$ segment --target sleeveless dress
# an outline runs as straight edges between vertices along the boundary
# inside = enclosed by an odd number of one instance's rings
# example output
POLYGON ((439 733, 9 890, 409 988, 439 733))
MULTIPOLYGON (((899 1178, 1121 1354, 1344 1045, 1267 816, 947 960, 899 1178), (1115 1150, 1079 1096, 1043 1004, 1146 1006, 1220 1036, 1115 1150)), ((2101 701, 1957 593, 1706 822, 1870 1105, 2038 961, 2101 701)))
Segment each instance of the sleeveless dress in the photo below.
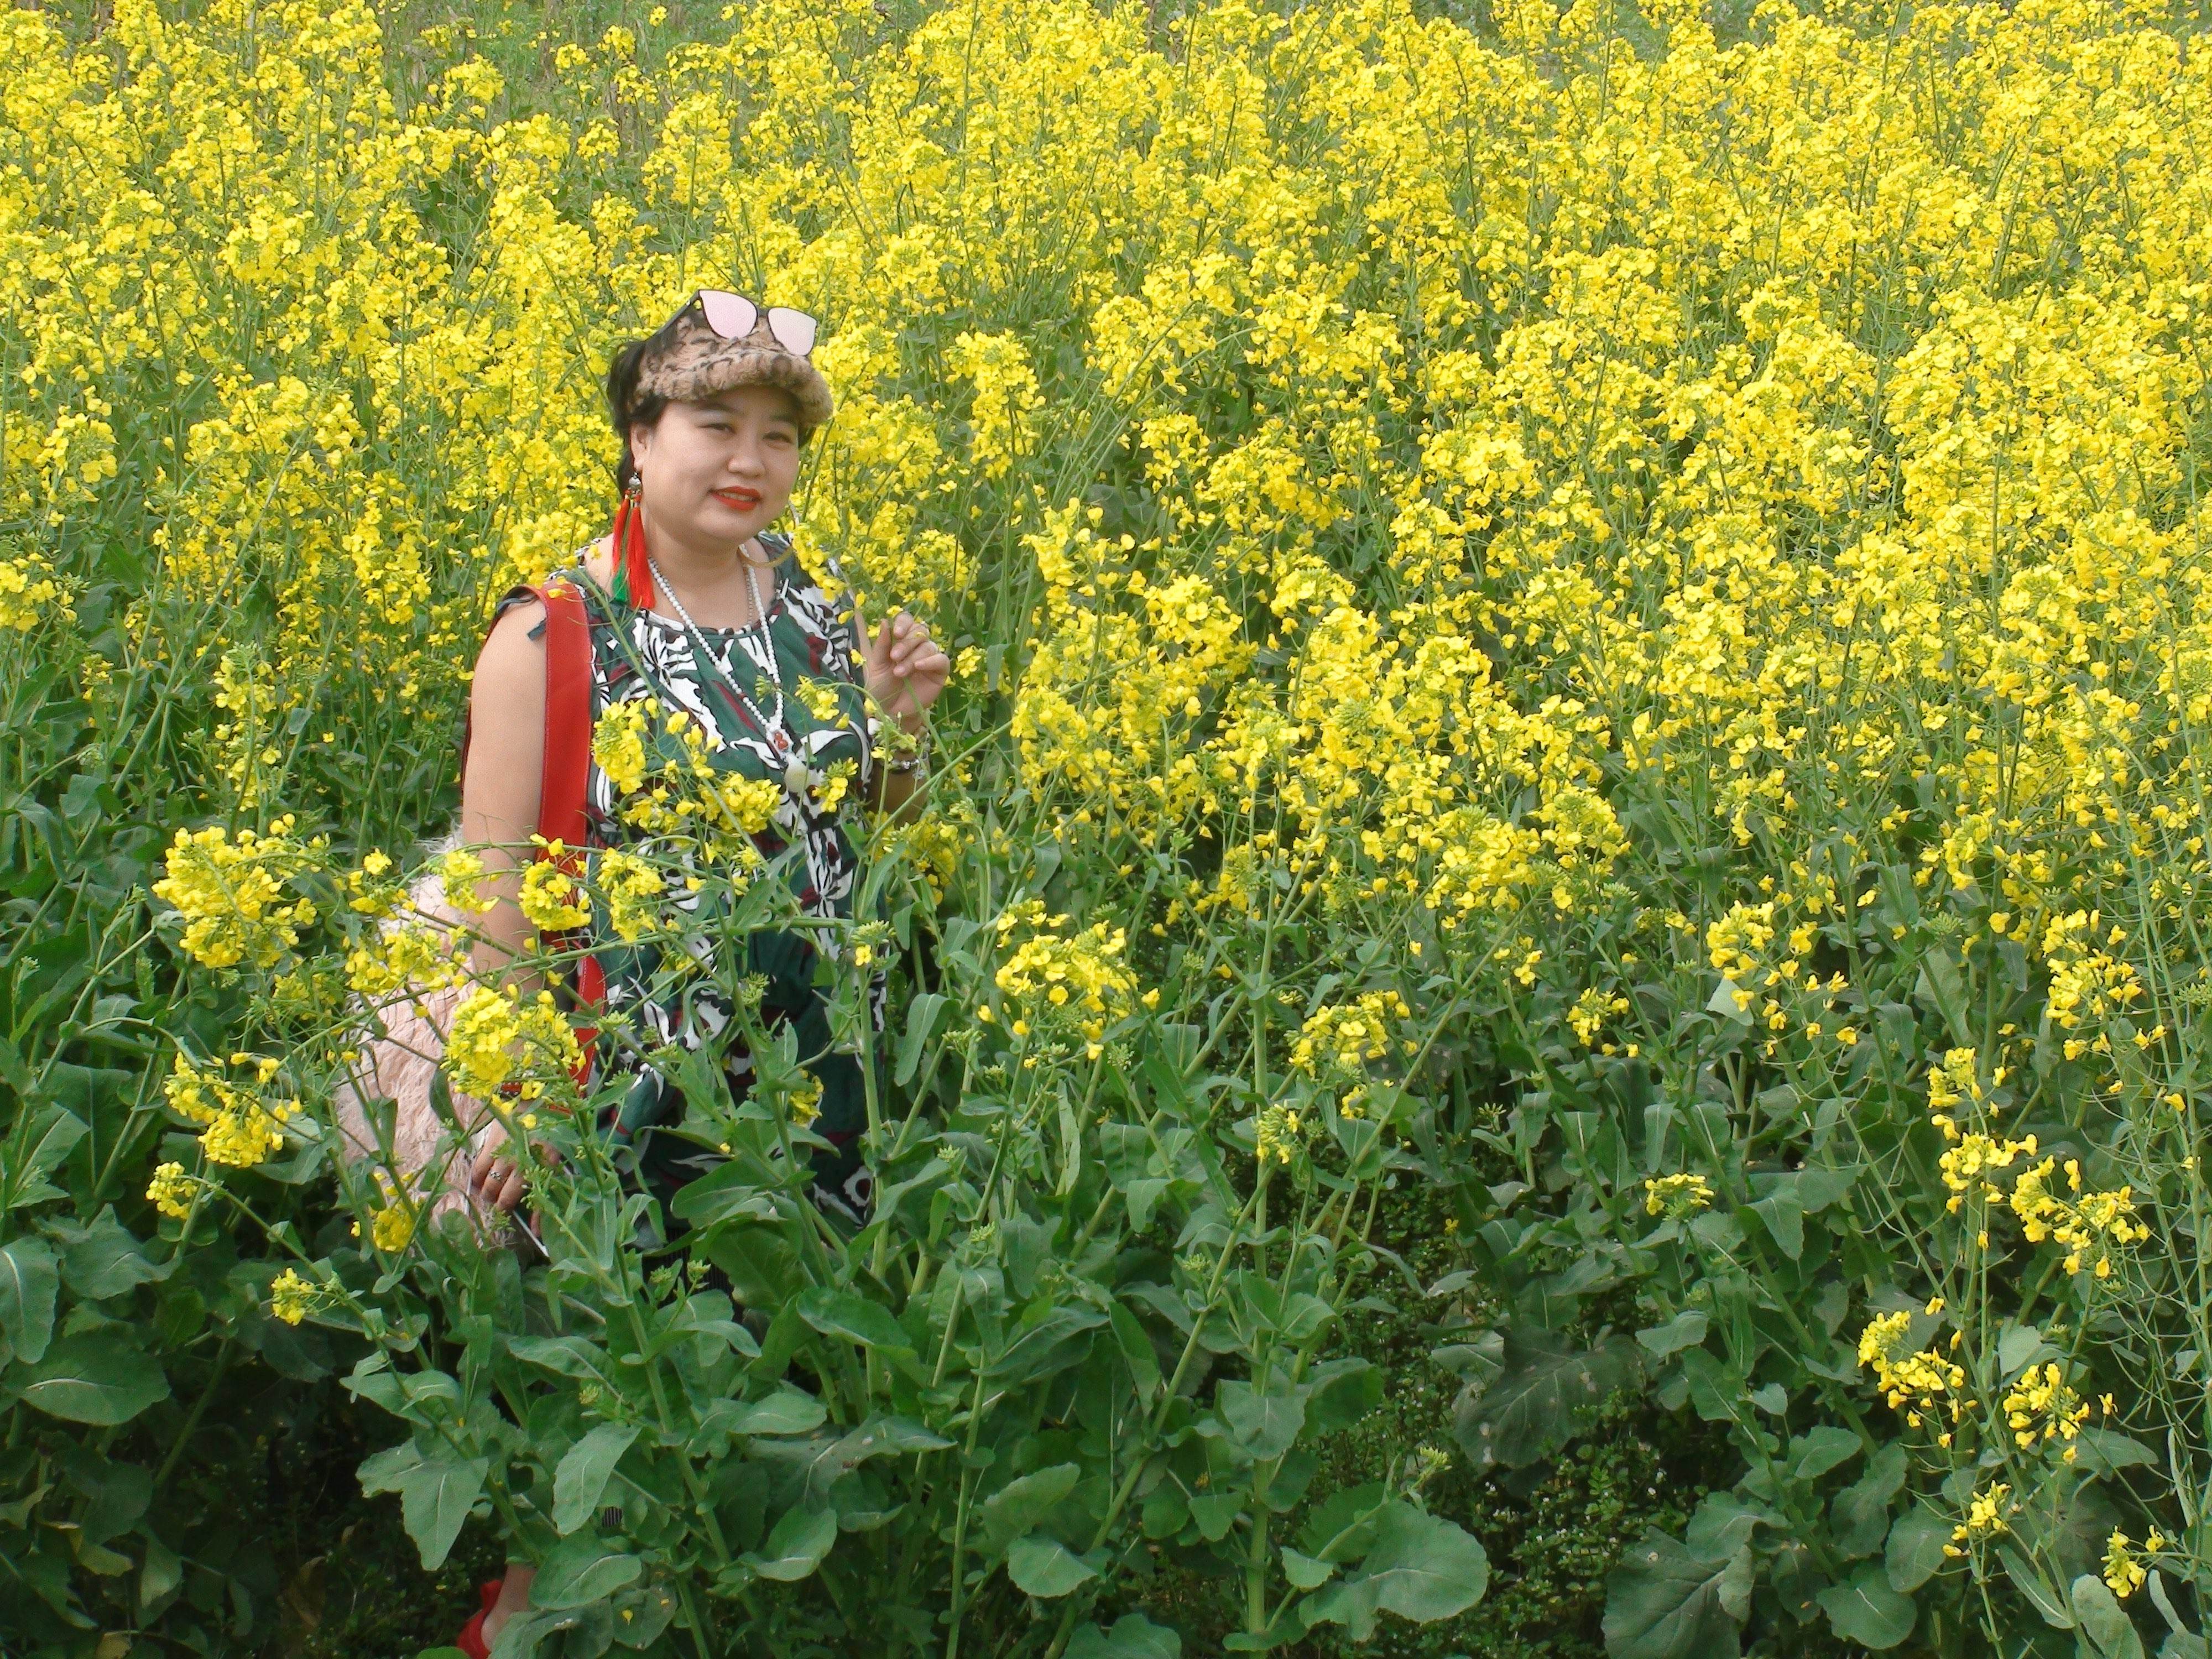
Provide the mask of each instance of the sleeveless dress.
MULTIPOLYGON (((817 916, 851 917, 859 862, 849 819, 873 781, 874 753, 851 625, 794 558, 789 538, 765 531, 757 538, 775 560, 773 596, 765 593, 775 661, 767 660, 758 629, 697 628, 618 600, 579 567, 563 572, 581 590, 590 627, 592 721, 618 704, 657 697, 664 714, 681 708, 704 728, 711 764, 752 780, 776 781, 781 799, 769 827, 753 839, 765 858, 799 845, 790 871, 802 911, 817 916), (765 679, 784 685, 784 723, 807 768, 808 792, 795 795, 756 714, 731 693, 731 682, 750 693, 765 679), (814 796, 833 767, 850 770, 843 797, 824 812, 814 796), (812 703, 799 690, 814 681, 812 703)), ((747 936, 745 971, 767 981, 760 1013, 766 1024, 793 1028, 801 1063, 821 1090, 814 1127, 836 1150, 814 1152, 814 1198, 818 1206, 856 1226, 872 1212, 873 1176, 860 1160, 860 1137, 867 1122, 861 1058, 833 1048, 826 1000, 812 981, 817 949, 834 956, 839 948, 832 936, 764 928, 747 936)), ((681 938, 620 939, 596 905, 585 944, 605 980, 604 1008, 633 1028, 638 1045, 699 1048, 727 1027, 734 1013, 708 975, 688 975, 675 993, 652 987, 664 951, 687 948, 681 938)), ((628 1073, 629 1089, 599 1119, 640 1187, 660 1200, 668 1239, 685 1231, 668 1202, 684 1185, 721 1164, 720 1155, 662 1131, 682 1121, 685 1104, 673 1083, 646 1064, 635 1048, 602 1038, 592 1056, 600 1078, 628 1073)), ((586 778, 586 815, 596 848, 619 848, 649 839, 624 819, 628 799, 593 758, 586 778)), ((742 1100, 750 1087, 753 1065, 741 1042, 731 1042, 723 1063, 732 1098, 742 1100)), ((879 969, 869 983, 869 1064, 876 1064, 887 981, 879 969)), ((500 609, 530 597, 523 588, 504 598, 500 609)))

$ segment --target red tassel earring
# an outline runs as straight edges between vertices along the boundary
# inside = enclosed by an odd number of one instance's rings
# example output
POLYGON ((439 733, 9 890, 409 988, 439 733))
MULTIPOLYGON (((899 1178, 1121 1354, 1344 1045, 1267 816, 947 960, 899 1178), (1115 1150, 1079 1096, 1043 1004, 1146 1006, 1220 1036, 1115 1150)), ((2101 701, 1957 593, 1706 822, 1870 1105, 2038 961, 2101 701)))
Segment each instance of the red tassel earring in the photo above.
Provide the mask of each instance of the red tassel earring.
POLYGON ((617 603, 649 611, 654 601, 654 590, 647 557, 641 501, 641 480, 635 470, 613 515, 612 536, 614 568, 611 596, 617 603))

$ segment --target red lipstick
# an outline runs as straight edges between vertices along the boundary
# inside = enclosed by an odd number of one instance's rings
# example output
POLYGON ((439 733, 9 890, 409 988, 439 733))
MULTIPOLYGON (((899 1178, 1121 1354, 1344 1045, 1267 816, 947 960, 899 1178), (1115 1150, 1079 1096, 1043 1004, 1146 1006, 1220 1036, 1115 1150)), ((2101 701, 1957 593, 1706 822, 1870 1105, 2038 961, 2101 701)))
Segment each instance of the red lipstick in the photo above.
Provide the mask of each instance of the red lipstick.
POLYGON ((732 486, 717 489, 709 492, 726 505, 739 511, 749 511, 757 507, 762 498, 758 491, 745 488, 732 486))

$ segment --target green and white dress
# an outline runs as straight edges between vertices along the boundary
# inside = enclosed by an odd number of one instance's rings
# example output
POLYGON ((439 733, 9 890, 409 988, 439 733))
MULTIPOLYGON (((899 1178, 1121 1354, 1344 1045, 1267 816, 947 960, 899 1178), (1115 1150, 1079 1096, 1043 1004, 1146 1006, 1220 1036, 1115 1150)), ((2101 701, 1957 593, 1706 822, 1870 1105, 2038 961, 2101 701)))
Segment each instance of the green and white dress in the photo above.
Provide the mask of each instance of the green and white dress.
MULTIPOLYGON (((590 623, 592 720, 621 703, 657 698, 664 714, 681 708, 702 726, 712 764, 750 779, 777 781, 780 799, 769 826, 754 839, 764 858, 799 848, 790 870, 802 910, 823 917, 849 917, 858 882, 855 814, 873 781, 872 723, 866 711, 854 631, 817 582, 797 564, 788 538, 763 532, 758 539, 776 561, 766 631, 775 658, 769 660, 759 629, 696 628, 619 599, 580 569, 568 572, 582 591, 590 623), (804 787, 763 726, 759 711, 732 694, 732 684, 750 691, 764 682, 781 683, 783 724, 805 771, 804 787), (831 811, 820 810, 816 794, 834 768, 848 771, 849 783, 831 811)), ((859 1135, 866 1126, 866 1091, 858 1057, 832 1049, 826 1003, 813 981, 816 951, 836 951, 833 936, 772 929, 749 935, 745 970, 767 981, 762 1016, 793 1026, 802 1064, 822 1087, 816 1127, 838 1151, 815 1154, 816 1201, 857 1224, 871 1212, 873 1176, 860 1158, 859 1135)), ((587 946, 605 979, 604 1007, 631 1028, 639 1045, 700 1048, 723 1032, 734 1015, 709 975, 683 976, 675 993, 655 984, 661 951, 684 945, 618 939, 597 911, 587 946)), ((658 1133, 682 1119, 684 1104, 672 1083, 642 1061, 635 1048, 602 1041, 595 1063, 634 1076, 627 1094, 602 1116, 602 1127, 633 1152, 641 1186, 663 1200, 721 1160, 695 1143, 658 1133)), ((594 758, 586 773, 586 814, 594 844, 611 849, 645 838, 624 817, 629 800, 594 758)), ((731 1043, 724 1064, 733 1097, 750 1087, 752 1064, 741 1042, 731 1043)), ((880 970, 871 980, 872 1024, 882 1030, 884 978, 880 970)))

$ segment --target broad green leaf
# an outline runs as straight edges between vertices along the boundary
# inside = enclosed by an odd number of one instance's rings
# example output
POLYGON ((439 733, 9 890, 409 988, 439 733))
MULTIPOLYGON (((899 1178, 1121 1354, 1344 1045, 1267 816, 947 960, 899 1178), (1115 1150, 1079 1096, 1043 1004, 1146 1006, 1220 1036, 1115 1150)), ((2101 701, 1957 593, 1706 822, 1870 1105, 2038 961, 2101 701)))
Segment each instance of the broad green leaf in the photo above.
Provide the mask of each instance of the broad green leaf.
POLYGON ((63 1193, 43 1178, 58 1165, 89 1131, 83 1120, 58 1106, 49 1106, 31 1125, 30 1150, 20 1163, 0 1171, 0 1212, 63 1197, 63 1193))
POLYGON ((1831 1425, 1820 1425, 1793 1440, 1790 1449, 1791 1477, 1801 1481, 1812 1481, 1844 1463, 1862 1450, 1862 1441, 1852 1431, 1831 1425))
POLYGON ((797 1304, 799 1315, 811 1328, 825 1335, 842 1338, 864 1346, 896 1352, 912 1352, 912 1340, 886 1309, 853 1292, 817 1285, 801 1293, 797 1304))
POLYGON ((1903 1444, 1893 1442, 1883 1447, 1869 1461, 1862 1479, 1836 1495, 1831 1504, 1831 1524, 1836 1546, 1846 1560, 1865 1556, 1881 1547, 1889 1528, 1889 1505, 1905 1482, 1907 1458, 1903 1444))
POLYGON ((1891 1528, 1885 1552, 1885 1571, 1893 1588, 1906 1595, 1916 1590, 1946 1564, 1945 1547, 1951 1543, 1952 1524, 1923 1507, 1916 1505, 1899 1516, 1891 1528))
POLYGON ((1316 1559, 1340 1565, 1358 1559, 1371 1548, 1380 1518, 1389 1499, 1386 1488, 1377 1481, 1336 1492, 1313 1507, 1299 1537, 1305 1553, 1316 1559))
POLYGON ((1053 1599, 1067 1594, 1097 1574, 1093 1569, 1059 1541, 1043 1534, 1033 1534, 1015 1541, 1007 1552, 1006 1569, 1009 1578, 1025 1593, 1041 1599, 1053 1599))
POLYGON ((759 1401, 729 1402, 735 1407, 728 1418, 731 1432, 753 1436, 785 1436, 807 1433, 826 1420, 827 1412, 818 1397, 799 1389, 786 1388, 759 1401))
POLYGON ((1791 1262, 1799 1260, 1803 1251, 1803 1209, 1797 1193, 1792 1188, 1781 1188, 1753 1201, 1748 1207, 1759 1218, 1778 1248, 1791 1262))
POLYGON ((1457 1437, 1480 1466, 1498 1463, 1512 1468, 1523 1468, 1549 1455, 1571 1436, 1579 1413, 1596 1407, 1615 1389, 1633 1382, 1640 1369, 1636 1344, 1620 1335, 1586 1351, 1555 1334, 1516 1324, 1504 1332, 1504 1370, 1455 1424, 1457 1437))
POLYGON ((23 1400, 50 1415, 67 1420, 108 1427, 125 1423, 170 1393, 161 1367, 120 1331, 105 1330, 65 1337, 52 1345, 20 1391, 23 1400))
POLYGON ((1349 1356, 1317 1364, 1309 1374, 1304 1433, 1310 1437, 1326 1436, 1362 1422, 1382 1404, 1385 1382, 1381 1369, 1362 1357, 1349 1356))
POLYGON ((1822 1589, 1816 1598, 1838 1637, 1871 1650, 1885 1650, 1902 1642, 1913 1628, 1917 1612, 1911 1599, 1893 1589, 1880 1565, 1869 1562, 1859 1566, 1848 1582, 1822 1589))
POLYGON ((1052 1466, 1015 1479, 992 1494, 983 1504, 978 1516, 980 1535, 986 1552, 996 1552, 1038 1527, 1048 1514, 1073 1490, 1081 1474, 1078 1464, 1070 1462, 1052 1466))
POLYGON ((2070 1585, 2070 1602, 2081 1630, 2102 1659, 2145 1659, 2145 1650, 2133 1623, 2104 1581, 2094 1573, 2078 1576, 2070 1585))
POLYGON ((1734 1492, 1709 1492, 1693 1514, 1686 1530, 1685 1540, 1690 1552, 1710 1560, 1726 1560, 1753 1537, 1756 1528, 1762 1523, 1786 1531, 1785 1522, 1771 1510, 1746 1503, 1734 1492))
POLYGON ((422 1461, 398 1479, 404 1527, 416 1544, 424 1571, 434 1571, 444 1563, 473 1504, 481 1495, 489 1462, 484 1458, 459 1460, 444 1457, 422 1461))
POLYGON ((781 1516, 759 1553, 744 1554, 741 1559, 760 1577, 781 1582, 795 1582, 811 1575, 834 1544, 837 1534, 836 1515, 832 1509, 795 1506, 781 1516))
POLYGON ((616 1541, 586 1534, 564 1540, 542 1563, 530 1589, 532 1607, 551 1610, 581 1607, 602 1600, 638 1579, 644 1566, 640 1557, 622 1549, 616 1541))
POLYGON ((1331 1564, 1307 1555, 1291 1547, 1285 1546, 1280 1550, 1279 1558, 1285 1578, 1297 1589, 1312 1589, 1317 1588, 1334 1575, 1334 1568, 1331 1564))
POLYGON ((167 1278, 170 1267, 150 1261, 143 1252, 138 1240, 118 1221, 110 1205, 89 1224, 58 1232, 65 1245, 61 1264, 62 1276, 70 1290, 80 1298, 94 1301, 121 1295, 139 1285, 167 1278))
POLYGON ((1375 1544, 1355 1576, 1373 1584, 1378 1606, 1414 1622, 1430 1622, 1455 1615, 1478 1602, 1486 1590, 1490 1568, 1480 1542, 1453 1522, 1401 1501, 1391 1504, 1379 1518, 1375 1544))
POLYGON ((33 1237, 19 1237, 0 1249, 0 1362, 11 1352, 18 1362, 34 1364, 46 1355, 52 1336, 59 1280, 56 1254, 45 1240, 33 1237))
POLYGON ((1066 1659, 1181 1659, 1182 1644, 1178 1632, 1152 1622, 1142 1613, 1132 1612, 1120 1618, 1110 1630, 1087 1621, 1079 1625, 1066 1651, 1066 1659))
POLYGON ((1117 1299, 1109 1304, 1109 1322, 1118 1346, 1131 1373, 1139 1403, 1147 1406, 1162 1384, 1162 1378, 1157 1354, 1139 1321, 1124 1303, 1117 1299))
POLYGON ((563 1455, 556 1471, 552 1519, 556 1531, 564 1536, 575 1531, 594 1513, 617 1461, 639 1436, 640 1425, 603 1423, 580 1438, 563 1455))
POLYGON ((1686 1347, 1702 1343, 1709 1328, 1710 1317, 1704 1310, 1690 1309, 1680 1312, 1662 1325, 1637 1331, 1636 1340, 1655 1357, 1664 1358, 1686 1347))
POLYGON ((154 1610, 182 1583, 183 1564, 177 1553, 158 1538, 148 1533, 138 1591, 141 1610, 154 1610))
POLYGON ((1613 1659, 1734 1659, 1741 1651, 1741 1628, 1748 1608, 1753 1574, 1748 1548, 1741 1549, 1723 1562, 1694 1555, 1673 1538, 1655 1530, 1626 1553, 1607 1577, 1603 1628, 1607 1654, 1613 1659))
POLYGON ((1295 1443, 1305 1420, 1305 1397, 1304 1392, 1285 1387, 1276 1392, 1260 1394, 1248 1382, 1231 1381, 1219 1384, 1217 1396, 1218 1406, 1236 1442, 1261 1462, 1279 1458, 1295 1443))

